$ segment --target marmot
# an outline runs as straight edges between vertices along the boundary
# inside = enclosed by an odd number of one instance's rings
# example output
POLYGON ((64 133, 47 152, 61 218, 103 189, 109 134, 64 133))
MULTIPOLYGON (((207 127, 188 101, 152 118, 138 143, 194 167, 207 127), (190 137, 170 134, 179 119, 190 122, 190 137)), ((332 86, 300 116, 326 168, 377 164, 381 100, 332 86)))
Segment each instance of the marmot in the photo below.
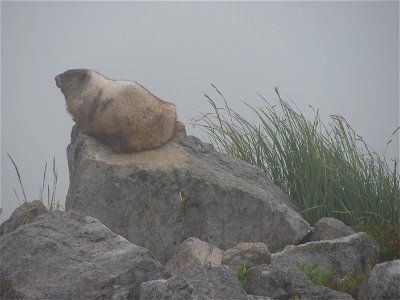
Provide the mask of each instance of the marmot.
POLYGON ((80 69, 71 69, 55 77, 56 84, 61 90, 65 97, 67 108, 73 119, 84 133, 95 138, 108 145, 116 152, 123 153, 148 150, 158 148, 165 144, 176 134, 177 128, 181 126, 177 119, 175 105, 157 98, 137 82, 112 80, 106 78, 94 70, 80 69))

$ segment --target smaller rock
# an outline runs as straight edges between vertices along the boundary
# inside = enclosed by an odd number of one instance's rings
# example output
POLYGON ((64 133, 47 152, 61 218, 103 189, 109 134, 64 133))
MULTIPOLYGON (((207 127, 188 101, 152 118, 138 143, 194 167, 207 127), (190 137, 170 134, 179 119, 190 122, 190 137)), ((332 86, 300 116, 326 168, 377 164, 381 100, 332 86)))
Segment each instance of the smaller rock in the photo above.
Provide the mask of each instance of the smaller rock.
POLYGON ((268 296, 274 299, 288 299, 290 295, 286 291, 284 287, 285 283, 283 279, 283 271, 274 264, 269 265, 262 265, 254 267, 249 270, 247 274, 247 279, 245 283, 245 289, 248 294, 268 296))
POLYGON ((306 275, 296 268, 287 269, 273 262, 269 265, 262 265, 254 267, 248 271, 248 278, 245 287, 246 292, 249 294, 269 297, 273 299, 296 299, 298 296, 300 299, 315 300, 346 299, 349 300, 353 299, 350 295, 321 286, 314 285, 306 275))
POLYGON ((0 236, 0 299, 134 299, 138 299, 140 283, 160 278, 163 267, 147 249, 134 245, 120 236, 113 233, 97 219, 87 216, 71 210, 67 212, 53 211, 39 216, 32 222, 22 226, 7 234, 0 236))
POLYGON ((201 266, 211 267, 215 267, 221 265, 221 263, 223 252, 222 250, 210 244, 199 239, 194 237, 190 237, 183 242, 180 247, 166 265, 165 270, 165 274, 167 277, 176 275, 179 271, 184 269, 201 266))
POLYGON ((30 223, 38 216, 44 213, 47 213, 48 211, 43 204, 42 201, 34 200, 35 201, 23 203, 20 207, 16 208, 9 218, 0 225, 0 235, 10 233, 16 229, 20 226, 25 224, 30 223))
POLYGON ((348 236, 357 233, 349 227, 339 220, 334 218, 327 217, 325 218, 321 218, 314 226, 314 230, 310 236, 311 241, 330 240, 334 239, 348 236))
POLYGON ((213 268, 205 267, 195 267, 183 270, 176 275, 167 280, 159 280, 142 283, 140 289, 140 300, 168 300, 172 299, 177 300, 225 300, 229 299, 242 300, 249 300, 237 278, 233 276, 231 270, 226 266, 218 266, 213 268))
POLYGON ((379 245, 366 233, 361 232, 346 237, 330 240, 326 240, 311 242, 292 247, 286 247, 284 251, 279 252, 272 255, 272 261, 278 263, 280 266, 288 268, 297 268, 297 263, 302 261, 309 265, 318 264, 323 271, 330 269, 337 275, 347 275, 350 271, 363 272, 365 268, 368 264, 374 266, 379 259, 379 245))
POLYGON ((372 270, 368 276, 360 286, 357 300, 366 300, 373 299, 377 300, 390 299, 400 299, 400 260, 395 260, 393 261, 387 262, 375 265, 375 266, 372 270))
POLYGON ((256 265, 267 264, 271 263, 271 255, 266 244, 259 242, 255 243, 241 243, 232 248, 227 250, 223 252, 222 260, 222 264, 230 267, 234 271, 241 267, 244 263, 248 269, 256 265))

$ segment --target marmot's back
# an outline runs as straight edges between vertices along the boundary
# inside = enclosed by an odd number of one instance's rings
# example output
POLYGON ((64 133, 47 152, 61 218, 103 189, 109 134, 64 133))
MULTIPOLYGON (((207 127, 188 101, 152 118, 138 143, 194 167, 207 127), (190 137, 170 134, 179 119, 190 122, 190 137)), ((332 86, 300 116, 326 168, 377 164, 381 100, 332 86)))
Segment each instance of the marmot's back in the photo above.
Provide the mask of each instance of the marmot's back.
POLYGON ((140 151, 158 148, 169 141, 176 134, 177 119, 175 105, 161 100, 152 94, 137 82, 109 80, 93 70, 70 70, 56 76, 56 82, 65 96, 68 111, 72 114, 74 120, 83 132, 96 138, 111 147, 115 152, 127 152, 140 151))

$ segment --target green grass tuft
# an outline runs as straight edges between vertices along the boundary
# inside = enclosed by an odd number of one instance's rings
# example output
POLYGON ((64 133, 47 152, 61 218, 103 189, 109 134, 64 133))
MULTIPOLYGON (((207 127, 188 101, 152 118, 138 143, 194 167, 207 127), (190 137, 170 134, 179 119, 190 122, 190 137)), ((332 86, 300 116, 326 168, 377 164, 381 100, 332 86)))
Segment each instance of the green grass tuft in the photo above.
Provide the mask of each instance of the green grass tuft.
POLYGON ((236 271, 236 275, 241 284, 244 285, 247 281, 247 277, 248 269, 245 263, 244 262, 236 271))
MULTIPOLYGON (((275 184, 288 195, 293 205, 309 223, 313 224, 323 217, 333 217, 341 220, 348 225, 371 234, 379 243, 383 251, 383 260, 387 260, 399 258, 400 226, 400 198, 398 160, 393 160, 393 164, 389 164, 384 155, 380 156, 370 148, 361 136, 357 135, 345 118, 339 115, 331 115, 327 125, 320 119, 318 110, 313 109, 314 116, 309 121, 293 102, 283 100, 277 88, 275 90, 278 98, 274 106, 261 96, 264 106, 260 107, 247 106, 255 117, 255 121, 250 121, 232 109, 220 91, 213 85, 221 100, 220 105, 206 94, 212 109, 211 113, 204 114, 193 123, 202 128, 211 144, 219 151, 257 166, 270 176, 275 184)), ((392 136, 398 132, 400 127, 393 132, 392 136)), ((386 149, 393 140, 389 139, 386 149)))
POLYGON ((302 272, 306 274, 315 285, 323 286, 327 286, 329 280, 332 276, 332 271, 328 270, 324 271, 322 271, 319 265, 315 264, 311 266, 302 261, 298 261, 300 262, 297 262, 297 266, 302 272))
POLYGON ((195 121, 195 126, 200 126, 207 135, 209 140, 217 150, 255 165, 271 176, 272 180, 289 196, 293 204, 308 222, 313 224, 321 218, 329 216, 337 218, 349 225, 355 225, 364 220, 377 223, 386 220, 393 224, 399 224, 400 200, 398 163, 396 160, 392 170, 386 160, 371 150, 360 136, 358 136, 347 121, 339 115, 331 115, 329 124, 324 124, 320 118, 318 110, 314 110, 314 116, 311 121, 306 119, 302 112, 291 103, 282 99, 276 88, 278 97, 276 105, 271 105, 263 97, 264 107, 248 106, 255 116, 256 122, 249 121, 230 107, 220 91, 214 87, 222 99, 222 103, 219 107, 212 98, 206 95, 212 108, 212 113, 204 114, 195 121))

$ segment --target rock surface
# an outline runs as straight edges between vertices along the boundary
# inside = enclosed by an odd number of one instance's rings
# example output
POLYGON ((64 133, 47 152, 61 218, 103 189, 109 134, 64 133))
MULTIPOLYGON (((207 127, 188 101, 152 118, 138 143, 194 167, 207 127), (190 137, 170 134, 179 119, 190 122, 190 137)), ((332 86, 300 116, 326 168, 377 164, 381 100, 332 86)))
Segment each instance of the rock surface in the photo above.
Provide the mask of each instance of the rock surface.
POLYGON ((47 213, 48 211, 40 200, 35 200, 35 201, 24 203, 14 210, 10 217, 0 225, 0 235, 8 233, 16 229, 20 226, 31 222, 38 216, 44 213, 47 213))
POLYGON ((248 294, 264 296, 269 297, 276 300, 281 299, 296 299, 296 295, 299 299, 316 300, 347 299, 353 299, 350 295, 330 289, 326 287, 314 285, 306 275, 298 269, 296 268, 287 269, 276 263, 271 263, 273 264, 256 266, 250 269, 248 273, 248 277, 245 285, 245 289, 248 294))
POLYGON ((222 258, 222 264, 229 266, 232 270, 236 270, 244 264, 248 270, 255 265, 268 264, 271 262, 271 255, 266 244, 259 242, 256 243, 241 243, 228 250, 224 251, 222 258))
POLYGON ((221 265, 221 263, 223 252, 222 250, 206 242, 200 240, 196 238, 190 237, 184 241, 177 251, 168 262, 165 267, 165 274, 173 276, 182 270, 199 266, 210 267, 215 267, 221 265))
POLYGON ((287 198, 260 169, 217 152, 211 146, 194 137, 187 136, 182 130, 174 140, 159 149, 122 155, 113 153, 108 147, 85 135, 75 126, 71 135, 71 142, 67 151, 70 173, 70 185, 66 202, 66 210, 74 209, 99 219, 114 232, 118 233, 137 245, 150 249, 163 264, 171 257, 179 245, 188 237, 196 237, 225 250, 241 242, 264 242, 273 253, 282 249, 287 245, 296 244, 311 230, 309 224, 297 213, 292 209, 287 198))
POLYGON ((277 266, 273 264, 263 265, 256 266, 250 269, 247 274, 247 280, 245 284, 245 289, 248 294, 272 297, 274 299, 288 299, 290 291, 286 291, 285 288, 286 283, 285 280, 285 275, 284 271, 277 266))
POLYGON ((348 236, 357 233, 349 227, 339 220, 334 218, 327 217, 325 218, 321 218, 318 222, 314 224, 314 229, 310 237, 311 241, 329 240, 348 236))
POLYGON ((113 233, 96 219, 74 211, 65 212, 55 211, 37 217, 34 221, 0 237, 0 299, 55 299, 59 300, 68 299, 137 299, 139 295, 139 287, 142 282, 159 278, 162 271, 162 265, 156 261, 148 250, 132 244, 120 236, 113 233))
POLYGON ((186 269, 167 280, 159 280, 142 283, 140 290, 140 300, 147 300, 195 300, 229 300, 233 299, 238 300, 247 300, 247 295, 242 288, 240 283, 237 278, 233 276, 231 271, 226 265, 213 268, 203 267, 198 267, 186 269))
POLYGON ((264 296, 248 295, 247 298, 247 300, 274 300, 274 299, 264 296))
POLYGON ((283 251, 272 255, 272 261, 276 263, 281 267, 288 269, 296 268, 297 262, 302 261, 309 265, 318 264, 323 271, 329 269, 338 275, 345 275, 352 271, 359 272, 363 272, 368 263, 372 266, 378 262, 379 258, 379 246, 370 236, 365 233, 361 232, 350 236, 331 240, 326 240, 308 243, 295 246, 289 246, 283 251))
POLYGON ((371 272, 360 286, 357 300, 368 300, 372 299, 376 300, 393 299, 400 299, 400 260, 394 260, 396 261, 387 262, 375 265, 371 272))

